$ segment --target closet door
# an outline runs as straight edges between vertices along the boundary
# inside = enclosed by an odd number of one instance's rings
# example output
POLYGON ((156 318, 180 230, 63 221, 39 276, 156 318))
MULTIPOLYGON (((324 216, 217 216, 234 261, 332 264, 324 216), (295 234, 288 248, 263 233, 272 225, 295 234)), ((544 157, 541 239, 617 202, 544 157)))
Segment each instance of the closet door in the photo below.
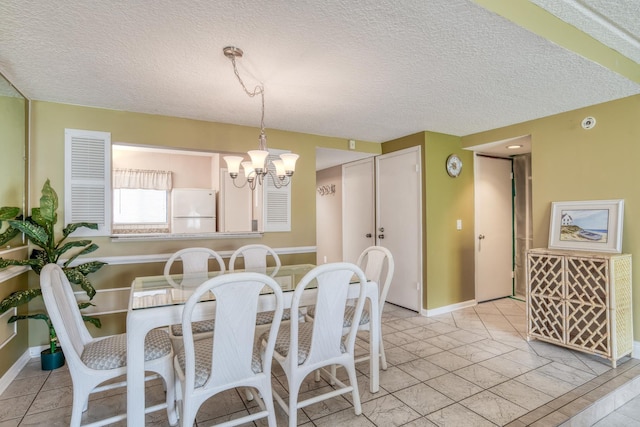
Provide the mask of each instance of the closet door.
POLYGON ((422 306, 422 204, 420 147, 412 147, 376 157, 376 244, 388 248, 394 257, 395 271, 386 301, 419 312, 422 306))
POLYGON ((374 161, 372 157, 362 160, 342 165, 342 175, 343 197, 342 203, 343 229, 343 261, 355 263, 363 250, 375 244, 375 210, 374 203, 375 199, 374 182, 374 161))
POLYGON ((476 302, 481 302, 513 295, 513 262, 512 189, 511 159, 488 157, 475 155, 475 202, 476 222, 475 226, 476 236, 476 302))

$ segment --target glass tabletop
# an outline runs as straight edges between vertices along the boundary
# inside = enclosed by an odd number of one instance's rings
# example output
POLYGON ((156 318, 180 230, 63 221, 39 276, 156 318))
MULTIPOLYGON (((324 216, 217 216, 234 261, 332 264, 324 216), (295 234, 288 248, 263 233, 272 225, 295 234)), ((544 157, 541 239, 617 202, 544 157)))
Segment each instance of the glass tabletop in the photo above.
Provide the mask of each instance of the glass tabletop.
MULTIPOLYGON (((198 286, 207 280, 220 275, 219 271, 202 273, 178 274, 136 277, 132 285, 132 299, 131 308, 135 310, 163 306, 184 304, 198 286)), ((269 267, 258 270, 235 270, 234 272, 254 271, 271 276, 281 287, 284 293, 293 291, 304 275, 316 266, 311 264, 300 264, 277 267, 269 267)), ((212 294, 207 293, 200 300, 204 301, 214 299, 212 294)), ((309 283, 308 288, 314 287, 314 283, 309 283)), ((269 287, 264 291, 269 293, 269 287)), ((227 270, 224 274, 231 274, 227 270)))

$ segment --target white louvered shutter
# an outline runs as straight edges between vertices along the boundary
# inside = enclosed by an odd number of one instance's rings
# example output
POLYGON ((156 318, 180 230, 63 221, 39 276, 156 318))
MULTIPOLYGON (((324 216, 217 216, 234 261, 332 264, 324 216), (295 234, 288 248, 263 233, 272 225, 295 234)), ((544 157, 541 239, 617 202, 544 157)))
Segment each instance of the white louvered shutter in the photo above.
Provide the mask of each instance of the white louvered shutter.
MULTIPOLYGON (((287 186, 277 189, 270 176, 266 176, 263 187, 263 218, 263 232, 282 232, 291 231, 291 183, 287 186)), ((289 152, 289 151, 270 149, 269 159, 274 160, 279 158, 279 154, 289 152)), ((275 175, 275 169, 270 162, 270 169, 275 175)))
POLYGON ((65 226, 70 223, 87 222, 98 224, 98 230, 93 230, 83 227, 78 229, 73 236, 103 236, 111 234, 111 135, 107 132, 65 129, 65 226))

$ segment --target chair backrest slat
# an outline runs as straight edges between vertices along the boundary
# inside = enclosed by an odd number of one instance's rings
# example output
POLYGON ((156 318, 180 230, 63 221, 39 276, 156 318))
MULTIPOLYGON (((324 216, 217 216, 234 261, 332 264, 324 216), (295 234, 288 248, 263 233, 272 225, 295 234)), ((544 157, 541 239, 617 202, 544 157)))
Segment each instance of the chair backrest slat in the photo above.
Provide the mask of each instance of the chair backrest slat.
POLYGON ((255 340, 255 326, 259 292, 265 284, 261 282, 255 281, 251 282, 239 282, 234 284, 235 290, 230 287, 219 287, 211 291, 216 297, 217 306, 216 311, 216 323, 213 338, 213 353, 211 365, 211 376, 210 383, 215 386, 240 380, 253 375, 251 368, 251 362, 253 351, 253 344, 255 340))
POLYGON ((350 270, 337 270, 319 274, 316 278, 318 285, 316 304, 316 316, 313 323, 313 332, 311 350, 308 359, 310 363, 334 357, 338 357, 341 353, 341 345, 343 337, 343 321, 347 300, 347 296, 349 284, 354 272, 350 270))

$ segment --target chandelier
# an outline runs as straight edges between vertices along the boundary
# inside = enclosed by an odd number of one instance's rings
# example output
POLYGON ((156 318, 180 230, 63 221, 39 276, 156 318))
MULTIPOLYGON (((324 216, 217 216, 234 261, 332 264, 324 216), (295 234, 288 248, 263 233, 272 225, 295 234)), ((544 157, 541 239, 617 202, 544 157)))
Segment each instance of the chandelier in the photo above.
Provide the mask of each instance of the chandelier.
POLYGON ((223 49, 224 55, 231 60, 235 75, 246 94, 250 97, 261 96, 261 119, 258 149, 248 151, 249 161, 245 161, 245 157, 239 156, 224 156, 228 171, 236 187, 243 187, 248 185, 253 191, 258 183, 262 185, 268 175, 277 189, 288 185, 295 170, 295 164, 300 155, 292 153, 280 154, 279 159, 275 160, 269 159, 264 123, 264 86, 260 84, 255 87, 253 91, 248 90, 240 76, 236 64, 236 58, 243 57, 243 51, 239 48, 231 46, 223 49), (235 181, 239 174, 240 166, 244 169, 245 182, 240 185, 235 181))

